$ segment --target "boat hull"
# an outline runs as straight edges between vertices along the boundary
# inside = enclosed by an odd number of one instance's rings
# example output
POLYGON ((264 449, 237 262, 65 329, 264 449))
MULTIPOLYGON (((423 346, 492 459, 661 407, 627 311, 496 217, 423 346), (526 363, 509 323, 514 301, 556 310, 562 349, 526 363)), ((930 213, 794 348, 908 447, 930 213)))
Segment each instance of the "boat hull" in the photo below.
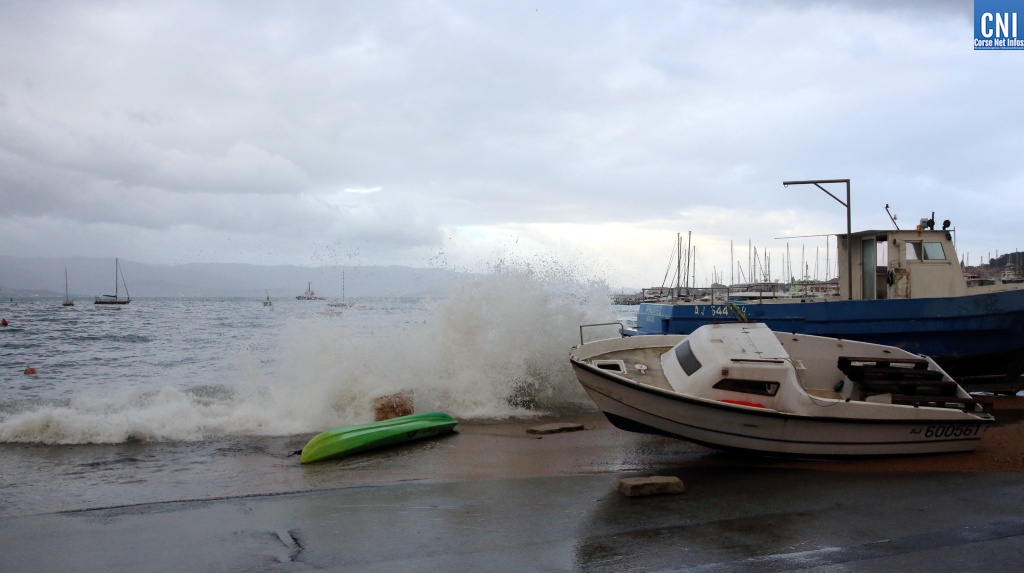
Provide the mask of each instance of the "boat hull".
POLYGON ((640 305, 637 318, 637 334, 689 334, 705 324, 745 320, 765 323, 772 330, 847 339, 899 347, 910 352, 930 356, 966 389, 998 379, 1015 385, 1024 370, 1024 290, 1001 292, 948 298, 867 300, 814 302, 774 302, 742 304, 683 304, 647 303, 640 305))
POLYGON ((346 456, 374 449, 451 433, 458 423, 450 416, 440 412, 430 412, 399 417, 383 421, 338 428, 324 432, 311 439, 303 449, 300 458, 301 463, 309 463, 346 456))
MULTIPOLYGON (((992 420, 965 416, 959 420, 940 415, 932 419, 924 415, 915 419, 835 418, 788 414, 772 410, 740 406, 693 398, 636 383, 574 360, 572 364, 578 379, 596 405, 615 426, 628 431, 664 435, 723 450, 737 450, 770 455, 808 457, 843 457, 888 456, 966 452, 974 451, 992 420)), ((919 415, 926 411, 922 409, 914 409, 919 415)))

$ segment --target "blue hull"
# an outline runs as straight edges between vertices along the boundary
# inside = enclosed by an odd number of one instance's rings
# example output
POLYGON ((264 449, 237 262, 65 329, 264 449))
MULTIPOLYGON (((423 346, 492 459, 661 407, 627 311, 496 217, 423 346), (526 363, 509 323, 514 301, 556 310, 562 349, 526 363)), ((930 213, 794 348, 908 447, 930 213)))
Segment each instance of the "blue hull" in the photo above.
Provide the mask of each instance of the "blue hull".
POLYGON ((705 304, 679 304, 647 303, 640 305, 637 318, 637 334, 688 334, 700 326, 716 322, 737 322, 741 312, 748 321, 765 322, 772 330, 833 337, 896 346, 915 353, 931 356, 953 377, 970 387, 970 381, 1000 378, 1016 382, 1024 368, 1024 289, 1004 292, 947 298, 867 300, 816 302, 705 304))

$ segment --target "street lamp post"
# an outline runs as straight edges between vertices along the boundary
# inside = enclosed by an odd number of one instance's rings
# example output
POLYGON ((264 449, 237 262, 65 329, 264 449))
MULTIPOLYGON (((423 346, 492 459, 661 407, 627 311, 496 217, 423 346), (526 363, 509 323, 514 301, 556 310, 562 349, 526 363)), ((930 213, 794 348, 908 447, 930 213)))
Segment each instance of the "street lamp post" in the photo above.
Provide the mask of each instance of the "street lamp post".
POLYGON ((852 255, 851 232, 850 179, 833 179, 829 180, 784 181, 783 184, 786 188, 791 185, 814 185, 837 201, 846 208, 847 216, 847 231, 846 235, 847 247, 847 266, 848 300, 852 300, 852 255), (846 199, 845 203, 822 186, 822 184, 833 184, 835 183, 844 183, 846 187, 846 199))

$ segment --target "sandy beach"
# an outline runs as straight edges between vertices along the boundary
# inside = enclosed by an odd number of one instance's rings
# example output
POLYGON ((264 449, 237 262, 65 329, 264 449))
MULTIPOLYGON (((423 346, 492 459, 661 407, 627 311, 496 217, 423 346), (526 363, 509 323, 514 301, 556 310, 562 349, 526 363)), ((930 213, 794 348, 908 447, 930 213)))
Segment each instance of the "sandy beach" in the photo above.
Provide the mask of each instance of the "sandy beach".
MULTIPOLYGON (((286 451, 305 438, 283 441, 266 457, 291 464, 315 490, 133 504, 0 519, 0 568, 4 571, 417 571, 431 569, 497 571, 761 571, 794 570, 823 571, 958 570, 1017 571, 1024 542, 1024 425, 1004 411, 1006 422, 990 429, 977 453, 910 458, 842 461, 779 460, 721 453, 676 440, 621 432, 597 414, 492 423, 463 423, 454 435, 336 461, 301 466, 286 451), (619 477, 673 475, 685 482, 686 494, 629 499, 615 490, 619 477), (553 421, 582 423, 583 431, 537 436, 526 429, 553 421)), ((999 407, 1010 412, 1019 403, 1009 398, 999 407)))

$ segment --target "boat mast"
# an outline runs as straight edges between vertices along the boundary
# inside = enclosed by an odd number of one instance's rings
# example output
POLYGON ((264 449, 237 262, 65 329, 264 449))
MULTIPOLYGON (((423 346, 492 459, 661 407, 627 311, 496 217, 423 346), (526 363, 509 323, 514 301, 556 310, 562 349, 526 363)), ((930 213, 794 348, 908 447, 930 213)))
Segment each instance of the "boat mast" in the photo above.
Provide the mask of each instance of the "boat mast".
POLYGON ((746 275, 750 282, 757 282, 757 278, 755 276, 757 269, 754 268, 755 260, 751 255, 751 250, 754 244, 752 240, 749 237, 746 241, 746 275))
POLYGON ((686 263, 687 267, 685 277, 686 275, 686 287, 687 295, 689 295, 690 289, 690 280, 691 258, 692 231, 688 231, 687 250, 686 263))
POLYGON ((123 272, 119 271, 119 265, 115 265, 118 267, 118 272, 120 275, 121 280, 125 287, 126 295, 126 299, 130 301, 130 295, 128 290, 127 287, 126 281, 125 281, 123 276, 123 272))
POLYGON ((809 279, 809 274, 807 271, 806 254, 805 245, 802 245, 801 252, 801 269, 803 273, 802 279, 809 279))
MULTIPOLYGON (((691 284, 695 290, 697 286, 695 274, 696 270, 696 249, 695 245, 691 249, 690 261, 691 277, 692 279, 691 284)), ((689 295, 689 287, 687 291, 689 295)))
POLYGON ((676 298, 681 297, 681 288, 682 260, 682 252, 681 233, 677 233, 677 246, 676 250, 677 254, 677 277, 675 291, 676 298))

